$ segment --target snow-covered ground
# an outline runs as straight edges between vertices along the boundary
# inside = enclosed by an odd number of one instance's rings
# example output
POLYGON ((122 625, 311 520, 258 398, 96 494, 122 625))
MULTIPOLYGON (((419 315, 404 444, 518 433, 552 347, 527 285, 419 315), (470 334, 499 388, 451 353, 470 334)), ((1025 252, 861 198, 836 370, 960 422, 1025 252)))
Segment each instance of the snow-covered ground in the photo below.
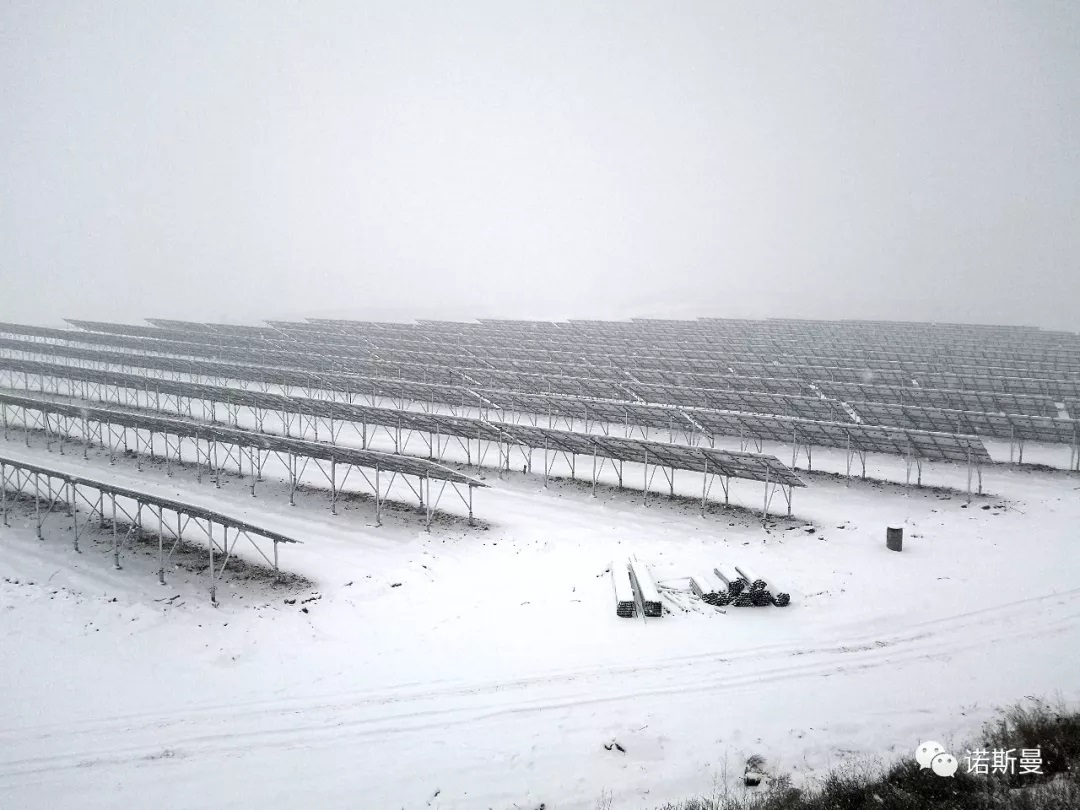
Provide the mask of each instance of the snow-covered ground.
MULTIPOLYGON (((923 738, 959 745, 1000 705, 1031 695, 1080 700, 1080 475, 997 467, 985 470, 982 498, 813 474, 795 495, 795 518, 763 528, 754 514, 717 507, 699 517, 700 478, 679 480, 686 502, 658 496, 643 508, 640 493, 559 481, 545 489, 540 474, 489 473, 475 504, 482 528, 444 520, 425 533, 419 513, 393 510, 376 529, 371 501, 341 502, 334 517, 324 493, 305 491, 290 508, 284 485, 268 481, 254 500, 241 480, 226 476, 221 490, 185 469, 168 479, 163 468, 122 458, 111 468, 99 454, 47 454, 39 437, 28 450, 15 431, 0 452, 191 498, 300 538, 304 545, 282 549, 282 567, 315 583, 302 590, 226 578, 219 609, 209 605, 204 576, 179 567, 158 586, 155 556, 128 550, 121 571, 113 570, 105 538, 74 553, 63 517, 52 517, 40 542, 29 514, 17 513, 0 533, 0 789, 4 808, 288 808, 592 808, 604 792, 629 810, 712 790, 715 780, 738 776, 748 754, 760 753, 775 771, 809 775, 854 756, 907 756, 923 738), (636 554, 660 582, 683 588, 687 576, 721 563, 746 564, 792 594, 791 607, 678 612, 649 621, 616 618, 608 563, 636 554), (905 526, 904 552, 885 550, 885 527, 905 526)), ((929 465, 923 481, 965 488, 966 468, 929 465)), ((760 486, 736 481, 732 501, 760 509, 760 486)), ((872 470, 903 481, 902 459, 875 459, 872 470)), ((843 455, 815 449, 815 467, 843 469, 843 455)))

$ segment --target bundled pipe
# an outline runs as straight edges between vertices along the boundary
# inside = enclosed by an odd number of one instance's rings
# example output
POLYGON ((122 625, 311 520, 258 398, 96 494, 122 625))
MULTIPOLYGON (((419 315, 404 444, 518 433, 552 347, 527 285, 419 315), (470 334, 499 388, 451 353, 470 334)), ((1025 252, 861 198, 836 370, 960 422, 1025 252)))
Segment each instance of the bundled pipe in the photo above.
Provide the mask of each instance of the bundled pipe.
POLYGON ((702 601, 714 606, 724 606, 730 603, 732 597, 728 591, 727 585, 720 580, 714 573, 704 572, 690 576, 690 585, 692 590, 702 601))
POLYGON ((743 591, 735 597, 731 603, 732 607, 749 607, 754 605, 753 598, 749 592, 743 591))
POLYGON ((612 563, 610 567, 616 599, 616 616, 626 618, 634 617, 635 612, 635 600, 628 567, 624 565, 619 565, 612 563))
POLYGON ((735 568, 741 576, 750 583, 751 594, 761 593, 765 595, 764 601, 759 600, 763 604, 772 604, 779 607, 790 605, 790 594, 783 592, 773 593, 768 581, 756 575, 746 565, 740 565, 735 568))
POLYGON ((629 565, 630 579, 639 598, 644 616, 653 618, 662 616, 663 608, 661 598, 650 573, 645 565, 632 559, 629 565))
POLYGON ((714 572, 727 587, 729 593, 733 599, 738 596, 744 591, 746 584, 734 568, 725 564, 721 564, 714 568, 714 572))
POLYGON ((751 593, 763 592, 768 590, 768 583, 763 579, 754 575, 750 569, 744 565, 736 565, 736 572, 746 581, 749 586, 751 593))

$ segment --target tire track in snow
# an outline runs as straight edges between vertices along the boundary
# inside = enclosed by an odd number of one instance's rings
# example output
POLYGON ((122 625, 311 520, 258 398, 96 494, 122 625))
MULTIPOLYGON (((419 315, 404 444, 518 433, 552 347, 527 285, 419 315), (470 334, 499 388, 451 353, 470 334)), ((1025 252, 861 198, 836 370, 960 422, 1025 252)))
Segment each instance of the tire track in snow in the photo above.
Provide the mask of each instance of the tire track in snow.
POLYGON ((344 740, 441 729, 503 717, 676 695, 745 691, 761 684, 805 679, 895 666, 987 646, 991 642, 1056 634, 1080 628, 1080 588, 925 622, 889 636, 835 641, 824 647, 805 649, 805 645, 778 645, 739 651, 730 655, 700 654, 648 664, 586 670, 406 694, 387 691, 337 696, 333 698, 254 702, 238 708, 229 704, 161 715, 138 715, 64 728, 22 729, 0 733, 0 748, 22 749, 68 743, 72 749, 62 753, 0 760, 0 780, 60 769, 151 760, 165 748, 183 752, 184 756, 203 756, 244 749, 323 745, 344 740), (537 690, 535 696, 521 696, 526 690, 537 690), (1042 605, 1043 611, 1019 610, 1042 605), (131 736, 144 738, 132 745, 131 736))

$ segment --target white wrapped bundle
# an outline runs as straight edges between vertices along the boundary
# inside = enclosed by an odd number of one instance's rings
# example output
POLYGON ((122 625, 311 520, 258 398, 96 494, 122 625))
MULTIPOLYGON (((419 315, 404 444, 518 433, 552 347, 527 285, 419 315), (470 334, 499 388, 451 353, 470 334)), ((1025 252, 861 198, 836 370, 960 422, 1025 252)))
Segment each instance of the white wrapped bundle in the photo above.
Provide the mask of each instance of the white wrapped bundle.
POLYGON ((691 588, 697 596, 708 604, 720 606, 725 605, 730 601, 727 586, 712 572, 702 572, 689 577, 691 588))
POLYGON ((616 599, 616 615, 625 618, 634 616, 635 610, 634 596, 628 568, 624 565, 612 563, 611 568, 612 578, 616 599))
POLYGON ((728 565, 721 564, 714 568, 715 574, 726 584, 729 594, 733 597, 738 596, 744 589, 746 584, 734 568, 728 565))
POLYGON ((630 576, 641 602, 643 612, 645 617, 658 617, 662 615, 663 607, 659 593, 646 566, 638 561, 630 561, 630 576))

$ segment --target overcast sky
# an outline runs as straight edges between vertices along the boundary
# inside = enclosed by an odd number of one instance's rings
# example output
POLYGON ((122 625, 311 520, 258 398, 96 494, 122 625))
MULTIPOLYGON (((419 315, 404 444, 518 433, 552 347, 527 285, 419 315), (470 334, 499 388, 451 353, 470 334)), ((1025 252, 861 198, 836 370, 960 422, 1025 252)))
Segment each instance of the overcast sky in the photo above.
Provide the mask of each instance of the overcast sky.
POLYGON ((1018 2, 534 2, 97 2, 3 2, 0 16, 0 319, 53 324, 64 316, 134 321, 153 316, 242 322, 301 316, 400 318, 685 316, 871 318, 1016 323, 1080 330, 1080 2, 1018 2))

